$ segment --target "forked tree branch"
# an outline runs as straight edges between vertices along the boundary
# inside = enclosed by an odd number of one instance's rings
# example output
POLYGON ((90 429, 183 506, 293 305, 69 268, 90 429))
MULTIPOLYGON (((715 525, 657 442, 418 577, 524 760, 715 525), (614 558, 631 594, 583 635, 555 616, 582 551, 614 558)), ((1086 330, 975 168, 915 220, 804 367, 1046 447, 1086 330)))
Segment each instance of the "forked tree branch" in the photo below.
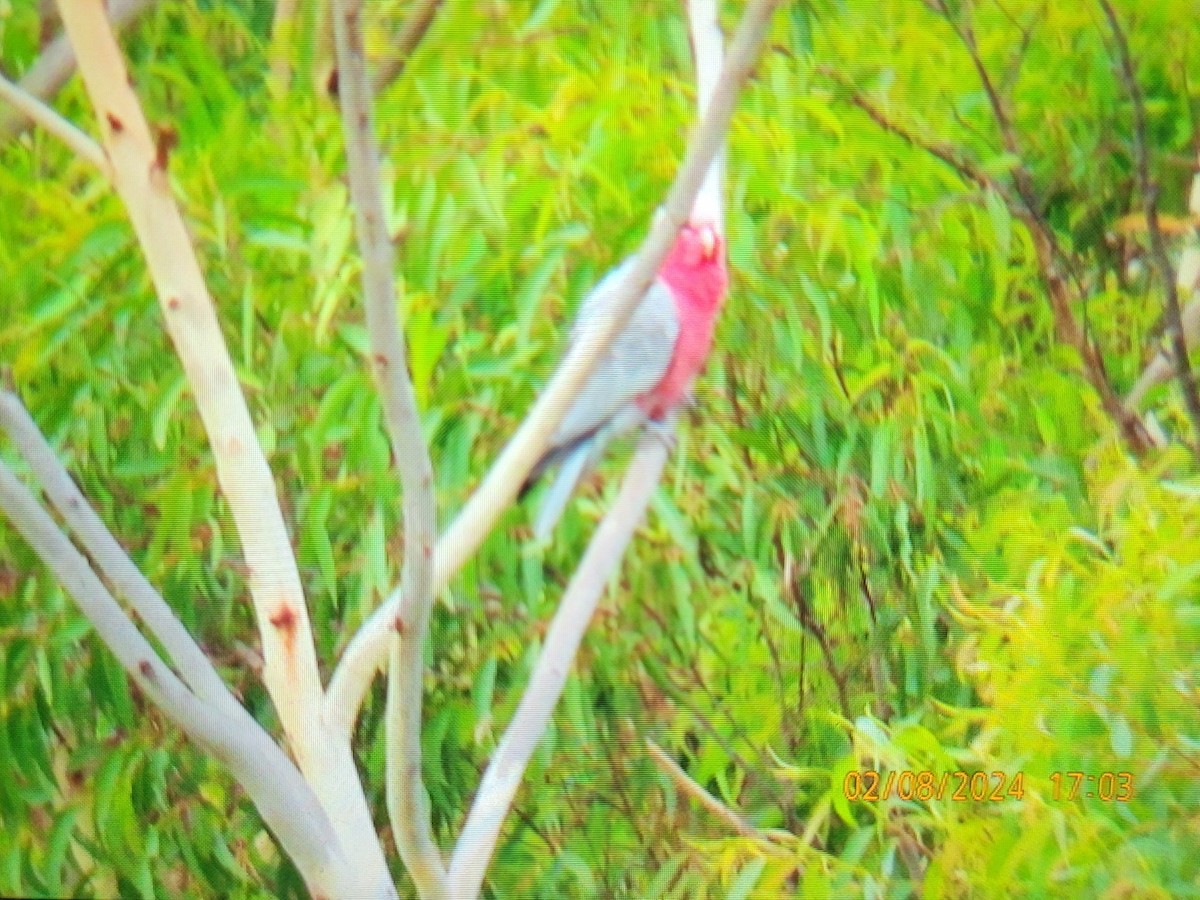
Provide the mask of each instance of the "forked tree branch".
MULTIPOLYGON (((659 268, 677 234, 687 219, 711 164, 723 144, 740 89, 754 65, 773 11, 782 0, 752 0, 734 37, 708 109, 692 137, 682 165, 662 207, 621 283, 614 288, 613 314, 579 340, 481 484, 438 542, 434 558, 434 592, 439 592, 480 545, 502 513, 511 504, 533 464, 545 450, 551 434, 615 335, 622 329, 659 268)), ((335 672, 325 701, 330 708, 357 711, 373 676, 387 656, 391 630, 400 605, 400 592, 395 590, 354 636, 335 672)))
POLYGON ((1197 440, 1192 450, 1200 459, 1200 396, 1189 358, 1182 312, 1176 278, 1167 254, 1165 242, 1158 218, 1157 188, 1151 177, 1144 101, 1135 71, 1125 32, 1109 0, 1098 0, 1113 34, 1119 76, 1132 105, 1133 119, 1133 143, 1135 171, 1149 238, 1150 254, 1165 290, 1165 313, 1170 332, 1173 362, 1177 379, 1197 440))
MULTIPOLYGON (((400 609, 395 621, 387 704, 387 806, 401 856, 422 897, 428 900, 445 897, 446 869, 431 832, 429 802, 422 780, 421 734, 424 669, 423 652, 433 601, 433 549, 437 535, 433 469, 408 368, 408 356, 404 336, 397 323, 393 249, 380 190, 380 158, 373 130, 372 97, 366 69, 361 30, 362 0, 333 0, 332 11, 339 76, 339 98, 345 139, 350 188, 363 264, 363 291, 371 354, 370 365, 380 398, 403 493, 404 557, 400 609)), ((354 715, 340 722, 348 736, 354 715)), ((334 708, 336 715, 351 711, 334 708)))
MULTIPOLYGON (((517 709, 484 774, 466 822, 456 844, 450 867, 450 896, 456 898, 477 897, 502 828, 529 761, 541 739, 566 682, 576 652, 606 586, 644 514, 667 459, 669 447, 661 435, 644 432, 615 502, 593 537, 548 628, 543 648, 517 709)), ((674 419, 667 426, 674 434, 674 419)))
POLYGON ((22 117, 39 126, 68 146, 77 156, 90 163, 106 176, 111 178, 111 168, 102 148, 84 132, 48 105, 21 87, 0 76, 0 99, 9 104, 19 115, 15 120, 22 121, 22 117))
MULTIPOLYGON (((494 849, 527 766, 543 734, 563 690, 576 653, 610 577, 615 572, 657 486, 671 446, 663 434, 645 432, 612 508, 597 530, 566 591, 547 632, 543 648, 515 713, 504 733, 483 778, 451 860, 450 878, 451 896, 475 897, 479 892, 494 849)), ((722 70, 723 43, 717 21, 715 0, 688 0, 687 7, 697 74, 697 104, 701 119, 705 122, 718 88, 718 75, 722 70)), ((724 234, 722 187, 724 165, 723 149, 715 152, 693 201, 690 219, 711 222, 724 234)), ((758 9, 749 10, 738 37, 744 39, 758 9)), ((674 437, 677 415, 670 414, 663 430, 674 437)), ((757 35, 764 36, 771 10, 768 6, 757 35)), ((735 42, 735 52, 743 51, 744 45, 735 42)))
POLYGON ((291 761, 248 715, 232 717, 197 698, 157 655, 83 557, 33 495, 4 462, 0 460, 0 508, 73 599, 134 682, 197 744, 225 763, 237 781, 247 790, 266 823, 295 863, 314 894, 351 897, 362 891, 364 885, 344 857, 344 850, 314 793, 291 761))
POLYGON ((394 890, 348 745, 328 740, 330 731, 322 718, 322 689, 301 581, 272 476, 259 443, 197 259, 170 187, 165 146, 155 146, 100 0, 59 0, 60 15, 76 52, 81 73, 95 110, 118 192, 125 205, 147 261, 169 334, 181 361, 211 443, 218 478, 237 526, 249 574, 248 579, 263 648, 265 682, 300 768, 315 791, 372 896, 394 896, 394 890))

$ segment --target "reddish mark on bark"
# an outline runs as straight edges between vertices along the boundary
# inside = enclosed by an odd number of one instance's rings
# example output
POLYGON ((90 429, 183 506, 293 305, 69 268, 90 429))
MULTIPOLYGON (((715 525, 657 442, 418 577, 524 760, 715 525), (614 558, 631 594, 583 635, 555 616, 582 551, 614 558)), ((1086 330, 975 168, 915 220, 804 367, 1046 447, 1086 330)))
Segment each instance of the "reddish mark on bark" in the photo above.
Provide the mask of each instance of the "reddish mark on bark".
POLYGON ((401 636, 405 633, 406 625, 401 616, 397 616, 394 621, 393 626, 396 632, 401 636))
POLYGON ((167 304, 169 310, 174 311, 178 311, 181 307, 182 303, 179 297, 172 296, 168 299, 167 304))
POLYGON ((297 620, 296 612, 290 603, 284 602, 280 606, 277 612, 268 619, 272 626, 284 633, 285 638, 290 638, 296 628, 297 620))
POLYGON ((138 664, 138 668, 143 677, 149 680, 154 680, 154 674, 152 664, 147 660, 141 660, 138 664))
POLYGON ((179 134, 172 126, 165 126, 158 131, 156 138, 156 149, 155 166, 164 171, 167 167, 170 154, 179 145, 179 134))
POLYGON ((384 370, 388 369, 388 360, 385 354, 379 353, 375 353, 372 358, 374 363, 379 369, 384 370))
POLYGON ((124 124, 121 119, 117 117, 113 112, 107 112, 106 117, 107 123, 114 134, 122 132, 124 129, 124 124))
POLYGON ((431 559, 433 555, 433 549, 431 545, 427 543, 423 545, 422 550, 423 554, 426 559, 431 559))

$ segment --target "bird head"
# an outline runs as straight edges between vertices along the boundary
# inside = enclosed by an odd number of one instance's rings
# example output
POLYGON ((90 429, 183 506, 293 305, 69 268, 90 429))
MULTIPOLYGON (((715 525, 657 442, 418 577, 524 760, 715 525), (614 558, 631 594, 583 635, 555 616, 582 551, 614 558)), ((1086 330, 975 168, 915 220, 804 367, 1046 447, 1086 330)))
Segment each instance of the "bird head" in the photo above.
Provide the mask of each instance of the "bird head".
POLYGON ((683 226, 671 254, 677 255, 684 264, 690 266, 700 266, 714 263, 723 248, 721 237, 713 223, 706 222, 697 224, 688 223, 683 226))
POLYGON ((728 279, 724 250, 724 241, 716 225, 711 222, 688 223, 682 227, 659 272, 673 290, 690 296, 695 303, 704 307, 715 308, 723 301, 728 279))

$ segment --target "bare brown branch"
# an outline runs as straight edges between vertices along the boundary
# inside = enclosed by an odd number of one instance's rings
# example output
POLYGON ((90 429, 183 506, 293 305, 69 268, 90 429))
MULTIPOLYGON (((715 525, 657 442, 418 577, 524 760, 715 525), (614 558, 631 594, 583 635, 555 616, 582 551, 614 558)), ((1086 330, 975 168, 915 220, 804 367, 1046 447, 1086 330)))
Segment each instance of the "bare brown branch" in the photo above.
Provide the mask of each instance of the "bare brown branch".
POLYGON ((439 10, 443 4, 443 0, 415 0, 407 18, 395 38, 391 41, 387 58, 379 68, 372 80, 375 92, 381 92, 398 80, 403 74, 410 60, 431 26, 439 10))
POLYGON ((1113 34, 1118 74, 1131 103, 1133 112, 1133 141, 1135 170, 1149 237, 1151 256, 1165 290, 1165 313, 1171 336, 1172 355, 1176 376, 1197 440, 1192 449, 1200 460, 1200 396, 1189 358, 1182 312, 1175 274, 1168 257, 1164 237, 1159 223, 1157 197, 1158 189, 1150 174, 1150 149, 1148 144, 1144 102, 1133 64, 1125 31, 1109 0, 1098 0, 1113 34))
POLYGON ((679 791, 699 802, 706 810, 741 836, 760 838, 764 837, 759 831, 739 814, 724 804, 698 783, 668 754, 653 741, 647 738, 645 744, 655 765, 669 777, 679 791))
POLYGON ((1009 110, 1007 98, 1002 96, 984 63, 966 8, 960 20, 943 0, 928 0, 928 5, 944 17, 965 46, 986 93, 1005 149, 1015 161, 1011 168, 1011 186, 993 177, 964 153, 950 145, 921 136, 887 114, 838 72, 823 67, 822 71, 846 90, 851 103, 864 111, 877 125, 937 158, 969 182, 993 191, 1003 200, 1011 215, 1026 225, 1031 236, 1039 270, 1051 306, 1057 337, 1077 350, 1085 376, 1099 396, 1102 408, 1117 428, 1127 446, 1136 454, 1143 454, 1153 443, 1140 417, 1130 411, 1113 388, 1102 355, 1079 323, 1072 306, 1075 299, 1087 299, 1081 278, 1075 274, 1076 262, 1062 245, 1047 218, 1037 194, 1034 178, 1022 155, 1020 141, 1009 110))

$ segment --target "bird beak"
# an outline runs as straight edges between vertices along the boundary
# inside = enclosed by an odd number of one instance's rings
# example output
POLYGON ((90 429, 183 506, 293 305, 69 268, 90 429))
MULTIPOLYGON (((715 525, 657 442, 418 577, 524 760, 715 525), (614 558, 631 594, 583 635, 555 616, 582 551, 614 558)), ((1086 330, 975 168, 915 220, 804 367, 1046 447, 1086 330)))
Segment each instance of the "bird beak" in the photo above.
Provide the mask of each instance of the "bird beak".
POLYGON ((700 231, 699 238, 704 260, 710 260, 714 258, 717 246, 717 235, 715 229, 710 226, 705 226, 700 231))

